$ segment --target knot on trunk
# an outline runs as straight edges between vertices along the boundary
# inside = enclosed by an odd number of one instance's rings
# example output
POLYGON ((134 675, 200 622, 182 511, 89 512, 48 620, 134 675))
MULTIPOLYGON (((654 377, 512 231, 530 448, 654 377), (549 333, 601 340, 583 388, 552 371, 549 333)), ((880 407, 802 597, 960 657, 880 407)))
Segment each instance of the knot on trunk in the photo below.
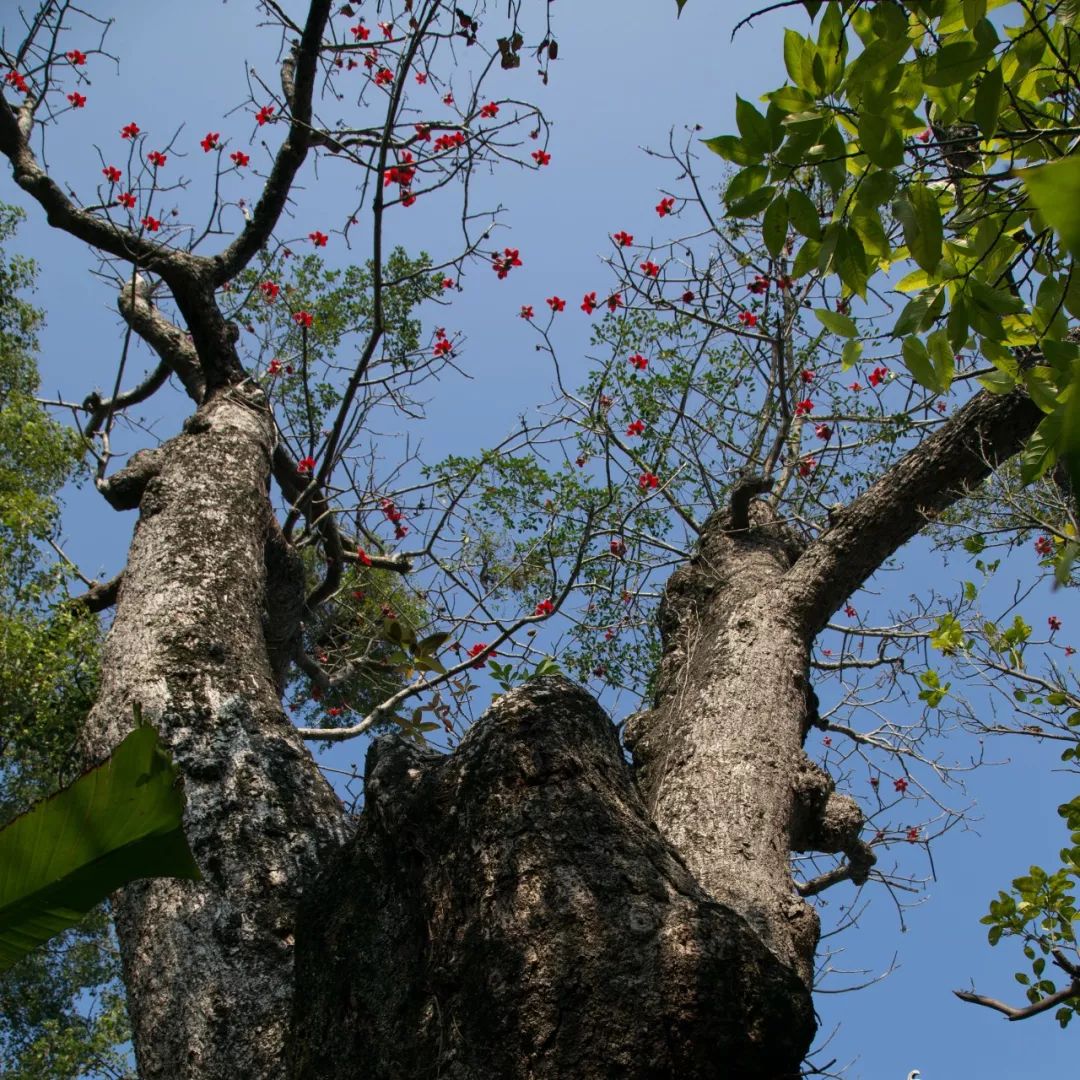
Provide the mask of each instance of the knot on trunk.
POLYGON ((500 698, 448 757, 388 735, 372 745, 366 768, 366 804, 356 833, 308 895, 297 938, 297 985, 304 987, 294 1011, 292 1080, 351 1080, 359 1061, 370 1080, 440 1076, 452 1080, 503 1080, 610 1076, 689 1080, 737 1075, 793 1079, 814 1029, 809 993, 738 915, 707 897, 650 820, 633 784, 609 719, 585 691, 561 677, 538 679, 500 698))
POLYGON ((130 459, 126 466, 111 476, 97 482, 97 488, 109 504, 116 510, 138 509, 149 482, 161 472, 163 453, 159 448, 137 451, 130 459))

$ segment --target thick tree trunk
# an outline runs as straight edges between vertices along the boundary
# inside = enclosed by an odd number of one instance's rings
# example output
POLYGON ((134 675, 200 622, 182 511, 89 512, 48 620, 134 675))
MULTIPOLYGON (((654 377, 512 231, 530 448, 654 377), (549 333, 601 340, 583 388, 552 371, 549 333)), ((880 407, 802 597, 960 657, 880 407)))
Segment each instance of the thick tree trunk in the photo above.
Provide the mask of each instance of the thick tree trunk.
POLYGON ((290 1080, 367 1080, 557 1078, 795 1078, 814 1029, 809 988, 762 940, 744 918, 703 891, 652 823, 634 784, 610 722, 588 694, 559 677, 530 683, 498 700, 451 756, 440 756, 388 735, 368 754, 365 807, 357 833, 305 900, 298 931, 296 1016, 291 1041, 290 1080))
POLYGON ((140 515, 102 660, 103 686, 87 727, 86 747, 94 757, 104 754, 131 728, 133 704, 158 727, 184 775, 187 803, 184 828, 203 875, 201 884, 163 880, 129 886, 114 900, 140 1076, 143 1080, 281 1077, 283 1048, 292 992, 292 958, 298 896, 322 858, 343 836, 342 809, 281 709, 264 641, 264 547, 272 517, 267 491, 274 424, 259 390, 239 385, 221 393, 188 420, 184 432, 157 450, 137 456, 102 489, 116 507, 139 507, 140 515))

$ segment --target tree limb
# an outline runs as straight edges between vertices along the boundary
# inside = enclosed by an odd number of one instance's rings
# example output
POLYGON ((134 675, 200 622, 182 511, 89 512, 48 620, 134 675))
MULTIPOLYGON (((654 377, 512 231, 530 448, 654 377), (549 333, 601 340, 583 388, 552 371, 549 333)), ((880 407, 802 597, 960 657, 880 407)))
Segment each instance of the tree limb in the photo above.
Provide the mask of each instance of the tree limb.
POLYGON ((969 991, 954 990, 954 994, 962 1000, 996 1010, 1002 1013, 1011 1021, 1023 1020, 1049 1010, 1071 998, 1080 997, 1080 978, 1074 978, 1069 985, 1040 1000, 1024 1007, 1016 1007, 992 998, 969 991))

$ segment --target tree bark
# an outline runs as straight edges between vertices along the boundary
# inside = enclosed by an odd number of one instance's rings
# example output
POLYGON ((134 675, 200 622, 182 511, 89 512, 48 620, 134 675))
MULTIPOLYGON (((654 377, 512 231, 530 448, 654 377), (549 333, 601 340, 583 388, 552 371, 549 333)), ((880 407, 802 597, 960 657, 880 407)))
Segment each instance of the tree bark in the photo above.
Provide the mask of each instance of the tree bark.
POLYGON ((709 897, 653 824, 633 782, 610 721, 588 694, 560 677, 534 681, 498 700, 449 757, 433 753, 391 736, 380 739, 368 754, 365 807, 356 834, 304 900, 298 932, 296 1013, 290 1045, 290 1080, 351 1080, 360 1073, 373 1080, 551 1078, 795 1078, 815 1028, 809 987, 769 949, 742 915, 709 897))
POLYGON ((94 757, 105 755, 131 727, 134 704, 157 726, 186 779, 185 832, 204 877, 200 883, 159 880, 129 885, 114 901, 140 1077, 146 1080, 273 1078, 283 1075, 283 1049, 292 994, 293 941, 297 902, 304 883, 344 835, 342 809, 281 707, 264 639, 265 580, 264 550, 273 518, 267 494, 274 426, 262 393, 246 384, 220 392, 185 424, 185 431, 150 453, 140 455, 102 486, 115 505, 139 506, 140 516, 119 590, 116 615, 102 655, 103 683, 86 731, 86 750, 94 757))

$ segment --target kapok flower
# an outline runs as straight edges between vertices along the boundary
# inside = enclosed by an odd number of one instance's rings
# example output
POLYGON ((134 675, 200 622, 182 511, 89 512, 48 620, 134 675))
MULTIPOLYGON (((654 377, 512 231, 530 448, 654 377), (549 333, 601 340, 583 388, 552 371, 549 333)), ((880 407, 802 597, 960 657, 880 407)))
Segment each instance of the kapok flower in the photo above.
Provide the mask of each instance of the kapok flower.
POLYGON ((531 156, 537 164, 539 166, 547 166, 551 160, 551 154, 541 149, 539 149, 531 153, 531 156))
POLYGON ((924 143, 926 143, 930 140, 931 136, 931 130, 928 128, 926 128, 917 135, 918 140, 924 143))
POLYGON ((565 310, 566 301, 555 295, 546 299, 546 302, 554 314, 565 310))
POLYGON ((123 127, 121 130, 121 137, 125 139, 133 139, 139 135, 140 129, 136 123, 132 122, 123 127))
POLYGON ((369 29, 361 23, 350 28, 350 30, 355 40, 362 41, 368 40, 370 33, 369 29))
POLYGON ((518 249, 505 248, 502 254, 496 252, 492 254, 492 268, 500 280, 505 279, 512 268, 522 265, 518 249))
POLYGON ((415 72, 415 80, 418 85, 424 85, 427 81, 427 74, 424 72, 415 72))
POLYGON ((791 277, 787 275, 784 275, 776 279, 777 288, 781 291, 785 291, 793 286, 793 281, 791 277))
POLYGON ((896 792, 901 794, 905 793, 909 785, 909 781, 905 777, 900 777, 894 781, 893 785, 896 792))
POLYGON ((832 434, 832 427, 828 424, 823 422, 815 425, 815 435, 820 439, 828 442, 832 434))
POLYGON ((879 366, 874 368, 869 376, 868 380, 871 386, 876 386, 883 382, 890 372, 885 366, 879 366))
POLYGON ((610 541, 609 548, 610 552, 614 557, 621 558, 625 555, 627 549, 624 541, 620 538, 614 538, 610 541))
POLYGON ((448 355, 452 352, 452 344, 448 339, 442 338, 436 342, 433 351, 434 357, 440 357, 448 355))
POLYGON ((454 98, 452 93, 447 93, 442 100, 444 105, 450 106, 454 106, 454 98))
POLYGON ((372 566, 372 561, 370 557, 363 548, 358 547, 356 554, 357 560, 363 565, 367 567, 372 566))
POLYGON ((581 305, 581 310, 590 315, 594 312, 597 307, 597 294, 595 291, 585 294, 581 305))
POLYGON ((376 85, 383 86, 392 84, 393 80, 393 74, 389 69, 384 67, 379 70, 374 77, 374 81, 376 85))
POLYGON ((621 292, 615 292, 605 301, 610 312, 615 312, 619 307, 623 306, 621 292))
POLYGON ((640 264, 640 268, 645 275, 654 278, 654 279, 658 277, 661 268, 650 260, 647 260, 640 264))
POLYGON ((313 316, 305 310, 301 310, 293 314, 292 318, 299 327, 306 329, 311 327, 313 322, 313 316))
POLYGON ((69 62, 74 66, 79 66, 84 65, 87 61, 87 55, 79 50, 73 49, 65 54, 69 62))
POLYGON ((148 232, 155 232, 160 229, 162 222, 153 216, 148 215, 143 217, 141 223, 148 232))
POLYGON ((809 384, 813 382, 815 377, 815 371, 808 369, 803 369, 800 374, 801 379, 804 384, 809 384))
POLYGON ((863 389, 862 385, 858 381, 851 383, 848 389, 855 392, 859 392, 863 389))
POLYGON ((857 617, 857 611, 851 604, 847 604, 844 608, 844 613, 846 617, 853 618, 857 617))
POLYGON ((496 117, 499 111, 499 105, 493 101, 490 101, 482 106, 479 113, 480 117, 487 119, 491 119, 496 117))
POLYGON ((256 122, 260 126, 264 125, 269 122, 272 118, 275 110, 273 105, 265 105, 259 109, 255 115, 256 122))
POLYGON ((246 167, 250 161, 249 155, 239 150, 230 154, 230 158, 238 168, 246 167))
POLYGON ((270 280, 260 283, 259 288, 263 294, 267 302, 273 302, 279 294, 280 290, 280 285, 270 280))
POLYGON ((102 169, 102 173, 111 184, 117 183, 121 180, 122 174, 120 170, 114 166, 110 165, 102 169))
POLYGON ((794 411, 794 416, 797 417, 809 414, 814 409, 814 402, 810 399, 804 399, 796 404, 794 411))
POLYGON ((1048 617, 1049 629, 1053 632, 1060 631, 1062 624, 1060 618, 1052 615, 1048 617))
POLYGON ((748 287, 751 292, 756 295, 764 294, 768 291, 770 279, 766 276, 761 274, 756 274, 752 282, 748 287))
POLYGON ((906 839, 908 842, 915 843, 920 839, 920 831, 918 827, 909 827, 906 832, 906 839))
POLYGON ((1064 646, 1064 652, 1066 656, 1071 656, 1076 653, 1076 649, 1071 646, 1064 646))
POLYGON ((687 290, 682 294, 681 299, 684 304, 690 304, 695 300, 695 296, 694 292, 690 290, 687 290))
POLYGON ((661 218, 672 213, 675 201, 674 197, 663 197, 655 208, 656 212, 661 218))
POLYGON ((518 316, 523 319, 530 320, 534 318, 534 308, 530 305, 522 305, 518 316))
POLYGON ((320 231, 316 230, 308 234, 309 238, 316 247, 326 247, 328 240, 328 236, 320 231))
POLYGON ((394 28, 392 22, 379 22, 378 25, 383 34, 384 38, 389 40, 394 36, 394 28))
POLYGON ((207 153, 218 147, 219 143, 220 133, 214 132, 210 132, 199 142, 202 149, 207 153))
POLYGON ((12 86, 20 92, 24 94, 29 94, 29 87, 24 77, 16 71, 12 70, 5 75, 5 82, 12 86))
POLYGON ((487 643, 479 642, 470 647, 467 651, 467 655, 472 658, 479 658, 471 665, 475 669, 482 669, 485 665, 487 660, 497 654, 494 649, 489 650, 487 643))
POLYGON ((757 325, 757 316, 753 313, 744 310, 739 313, 738 320, 742 325, 749 327, 753 327, 757 325))
POLYGON ((817 462, 815 458, 811 457, 805 457, 799 461, 797 470, 799 477, 804 478, 809 477, 816 468, 817 462))
POLYGON ((1034 546, 1037 553, 1043 557, 1050 557, 1053 553, 1053 544, 1049 537, 1045 536, 1041 536, 1036 539, 1034 546))
POLYGON ((67 99, 73 108, 82 108, 86 106, 87 99, 85 95, 73 91, 67 95, 67 99))
POLYGON ((536 605, 534 612, 534 616, 546 616, 551 615, 554 611, 554 605, 551 599, 547 598, 536 605))
POLYGON ((167 158, 165 154, 159 151, 151 151, 147 156, 147 160, 153 167, 163 167, 166 163, 167 158))
POLYGON ((621 231, 612 235, 613 240, 621 247, 630 246, 633 242, 633 235, 628 233, 625 231, 621 231))
POLYGON ((277 358, 272 358, 268 365, 267 372, 270 376, 277 376, 282 372, 283 368, 281 361, 277 358))
POLYGON ((119 194, 117 200, 121 205, 129 209, 133 209, 136 203, 135 196, 130 192, 119 194))
POLYGON ((644 435, 645 425, 643 420, 639 419, 630 423, 626 430, 626 434, 631 437, 644 435))
POLYGON ((648 365, 648 360, 639 353, 635 353, 628 358, 628 363, 638 371, 644 371, 648 365))
POLYGON ((306 456, 297 461, 297 471, 303 475, 309 475, 313 472, 315 465, 315 459, 310 456, 306 456))
POLYGON ((453 288, 455 284, 455 280, 450 277, 444 277, 440 283, 443 290, 447 290, 453 288))
POLYGON ((658 488, 659 484, 659 479, 653 472, 645 471, 639 477, 639 488, 643 491, 658 488))

